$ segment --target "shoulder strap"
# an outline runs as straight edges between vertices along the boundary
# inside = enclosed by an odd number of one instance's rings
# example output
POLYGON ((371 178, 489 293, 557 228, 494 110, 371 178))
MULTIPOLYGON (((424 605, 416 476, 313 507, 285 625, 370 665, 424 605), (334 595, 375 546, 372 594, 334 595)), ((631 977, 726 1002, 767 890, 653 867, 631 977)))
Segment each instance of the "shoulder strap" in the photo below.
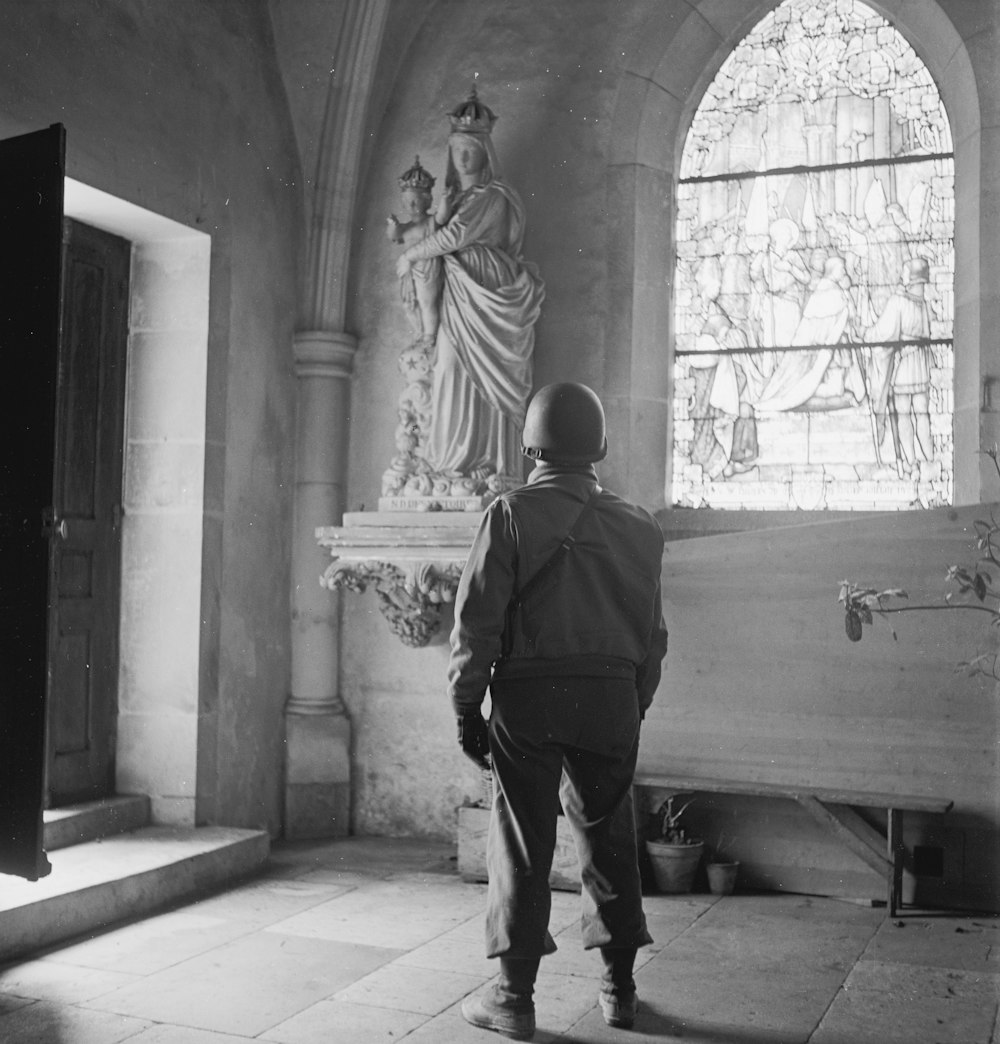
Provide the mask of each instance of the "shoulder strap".
POLYGON ((501 658, 505 659, 509 657, 513 646, 514 627, 517 614, 530 592, 538 588, 541 582, 576 542, 576 536, 583 520, 601 491, 601 486, 597 485, 591 493, 566 536, 555 551, 529 579, 519 591, 515 591, 506 609, 504 629, 501 640, 501 658))

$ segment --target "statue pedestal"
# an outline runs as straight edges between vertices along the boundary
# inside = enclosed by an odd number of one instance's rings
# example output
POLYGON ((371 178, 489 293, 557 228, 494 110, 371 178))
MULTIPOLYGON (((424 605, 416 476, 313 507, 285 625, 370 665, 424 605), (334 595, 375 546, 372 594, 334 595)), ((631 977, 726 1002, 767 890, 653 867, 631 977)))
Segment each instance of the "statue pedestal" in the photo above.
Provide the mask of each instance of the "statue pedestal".
POLYGON ((330 552, 333 561, 321 578, 321 585, 331 590, 365 591, 371 585, 377 595, 381 611, 391 629, 404 644, 414 647, 426 646, 439 626, 441 606, 454 600, 459 579, 481 519, 479 508, 459 511, 390 511, 345 513, 342 526, 317 528, 316 541, 330 552))

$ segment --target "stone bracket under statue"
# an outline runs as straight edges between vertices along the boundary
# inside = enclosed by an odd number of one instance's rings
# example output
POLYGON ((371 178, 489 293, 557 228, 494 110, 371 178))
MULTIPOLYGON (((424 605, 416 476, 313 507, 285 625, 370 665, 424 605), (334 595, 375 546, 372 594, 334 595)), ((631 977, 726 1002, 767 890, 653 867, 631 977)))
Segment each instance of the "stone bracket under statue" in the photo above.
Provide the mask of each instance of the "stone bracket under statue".
POLYGON ((480 511, 346 512, 343 526, 316 529, 318 544, 328 550, 333 559, 319 582, 328 589, 361 592, 372 589, 390 629, 406 646, 425 647, 440 627, 442 607, 454 601, 458 583, 482 516, 480 511))

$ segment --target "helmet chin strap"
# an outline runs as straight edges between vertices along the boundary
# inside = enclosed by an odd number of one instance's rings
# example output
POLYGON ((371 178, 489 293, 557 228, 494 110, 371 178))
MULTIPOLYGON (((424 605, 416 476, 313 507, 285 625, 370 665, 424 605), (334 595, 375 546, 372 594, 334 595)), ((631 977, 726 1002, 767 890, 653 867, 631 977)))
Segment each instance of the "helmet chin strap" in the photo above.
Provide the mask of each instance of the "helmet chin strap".
POLYGON ((562 460, 552 456, 546 456, 546 451, 533 446, 521 445, 521 452, 532 460, 542 460, 549 464, 564 464, 573 467, 584 464, 594 464, 608 456, 608 438, 604 437, 604 444, 601 448, 600 457, 590 457, 586 460, 562 460))

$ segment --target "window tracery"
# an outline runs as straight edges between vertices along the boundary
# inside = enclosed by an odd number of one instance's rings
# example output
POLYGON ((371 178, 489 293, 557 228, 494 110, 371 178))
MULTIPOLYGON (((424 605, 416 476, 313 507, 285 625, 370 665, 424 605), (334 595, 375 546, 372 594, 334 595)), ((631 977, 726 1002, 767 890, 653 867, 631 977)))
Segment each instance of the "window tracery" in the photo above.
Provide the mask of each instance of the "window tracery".
POLYGON ((729 55, 700 103, 687 136, 680 170, 676 235, 673 501, 686 506, 777 509, 897 508, 951 504, 953 481, 954 168, 950 125, 936 85, 914 50, 894 27, 861 0, 784 0, 729 55))

